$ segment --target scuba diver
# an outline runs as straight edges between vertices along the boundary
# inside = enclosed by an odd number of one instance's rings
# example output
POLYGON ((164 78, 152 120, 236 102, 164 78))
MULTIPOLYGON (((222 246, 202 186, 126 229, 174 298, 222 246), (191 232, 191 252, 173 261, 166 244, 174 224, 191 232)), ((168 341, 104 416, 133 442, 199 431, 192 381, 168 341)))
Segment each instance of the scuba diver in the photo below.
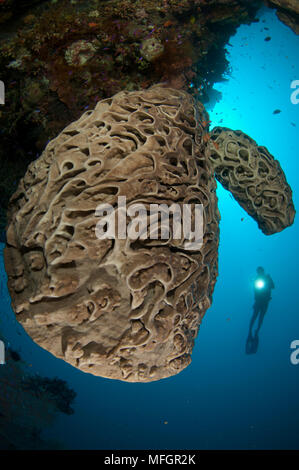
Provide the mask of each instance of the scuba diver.
POLYGON ((271 299, 271 290, 275 288, 274 283, 270 275, 266 274, 263 267, 257 267, 257 276, 254 282, 254 288, 255 302, 253 307, 254 311, 250 323, 249 328, 249 332, 246 344, 246 354, 253 354, 257 352, 258 344, 258 334, 262 325, 264 318, 268 308, 269 302, 271 299), (256 330, 253 336, 252 329, 256 320, 258 322, 256 330))

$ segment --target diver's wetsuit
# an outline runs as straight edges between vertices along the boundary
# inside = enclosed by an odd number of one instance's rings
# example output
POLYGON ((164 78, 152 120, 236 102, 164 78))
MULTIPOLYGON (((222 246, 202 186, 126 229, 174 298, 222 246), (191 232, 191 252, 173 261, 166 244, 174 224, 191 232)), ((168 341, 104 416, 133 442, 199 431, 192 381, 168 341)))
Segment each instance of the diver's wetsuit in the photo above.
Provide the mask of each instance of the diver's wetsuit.
POLYGON ((257 352, 258 344, 259 343, 258 334, 263 322, 266 313, 268 308, 269 302, 271 299, 271 290, 275 288, 272 278, 268 275, 262 270, 264 272, 259 272, 255 280, 255 302, 253 308, 253 314, 250 323, 249 329, 249 333, 246 344, 246 354, 252 354, 257 352), (252 329, 255 322, 258 317, 258 323, 256 331, 254 336, 252 336, 252 329), (258 288, 257 281, 261 281, 265 284, 260 288, 258 288))
POLYGON ((257 329, 256 334, 257 334, 261 326, 266 312, 268 308, 269 301, 271 300, 271 290, 274 289, 274 283, 270 275, 265 274, 257 276, 255 281, 260 280, 264 281, 264 287, 260 289, 255 288, 255 296, 254 311, 250 326, 250 333, 254 323, 259 314, 259 320, 257 329))

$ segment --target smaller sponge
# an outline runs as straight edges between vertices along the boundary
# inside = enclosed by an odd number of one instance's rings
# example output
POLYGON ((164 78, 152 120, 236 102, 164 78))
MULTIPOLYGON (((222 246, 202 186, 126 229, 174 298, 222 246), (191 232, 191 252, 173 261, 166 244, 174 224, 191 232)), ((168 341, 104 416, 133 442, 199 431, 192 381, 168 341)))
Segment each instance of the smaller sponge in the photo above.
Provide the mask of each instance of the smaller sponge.
POLYGON ((279 163, 269 152, 265 147, 258 146, 256 142, 240 130, 235 131, 222 127, 216 127, 211 131, 210 148, 210 157, 217 180, 229 191, 247 213, 256 220, 260 229, 267 235, 279 232, 293 223, 295 215, 295 210, 292 198, 292 191, 286 180, 284 173, 279 163))

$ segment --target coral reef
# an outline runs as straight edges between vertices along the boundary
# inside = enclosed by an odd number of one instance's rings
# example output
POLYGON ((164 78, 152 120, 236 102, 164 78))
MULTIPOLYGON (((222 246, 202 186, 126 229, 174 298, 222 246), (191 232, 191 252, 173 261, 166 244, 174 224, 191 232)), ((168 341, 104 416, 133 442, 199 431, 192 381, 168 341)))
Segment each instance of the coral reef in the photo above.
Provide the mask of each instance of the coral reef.
POLYGON ((31 7, 39 3, 41 3, 46 0, 1 0, 0 3, 0 24, 4 23, 25 11, 30 7, 31 7))
POLYGON ((217 274, 218 230, 219 217, 213 172, 205 152, 207 139, 208 116, 200 102, 197 107, 192 97, 184 92, 159 86, 136 92, 120 92, 113 97, 99 102, 94 110, 85 112, 79 120, 66 127, 57 138, 49 143, 40 158, 32 163, 11 200, 5 252, 5 264, 9 279, 8 284, 17 318, 29 334, 39 345, 83 371, 106 377, 128 381, 148 382, 177 374, 190 363, 193 344, 202 318, 210 304, 217 274), (200 250, 187 251, 184 233, 179 240, 169 233, 168 239, 97 239, 95 231, 98 220, 96 209, 100 203, 108 203, 115 207, 120 196, 126 196, 128 208, 134 203, 153 204, 203 204, 204 212, 203 245, 200 250))
POLYGON ((14 190, 13 184, 24 174, 29 162, 37 157, 50 139, 54 138, 67 124, 79 118, 83 109, 92 109, 97 102, 122 90, 143 89, 160 82, 167 82, 169 86, 187 90, 192 80, 196 80, 190 91, 203 102, 214 82, 220 80, 227 65, 224 48, 229 38, 240 24, 252 21, 261 1, 213 0, 208 2, 203 0, 146 0, 142 1, 122 0, 99 1, 95 0, 60 0, 55 3, 48 1, 26 1, 6 0, 0 3, 0 11, 9 15, 11 19, 3 18, 0 35, 0 57, 1 79, 6 83, 6 105, 0 109, 0 154, 1 168, 9 177, 1 184, 0 231, 5 225, 5 209, 9 198, 14 190), (154 42, 157 47, 152 54, 147 46, 154 42))
POLYGON ((69 414, 73 411, 70 406, 75 396, 75 392, 69 388, 64 381, 57 379, 52 379, 33 375, 28 365, 19 358, 17 358, 9 348, 6 349, 6 364, 0 366, 0 450, 19 449, 24 450, 57 449, 62 448, 62 443, 47 441, 41 436, 41 432, 53 423, 57 416, 58 411, 69 414))
POLYGON ((66 414, 70 415, 74 413, 74 411, 71 405, 75 398, 76 394, 73 390, 68 387, 66 382, 58 378, 51 379, 46 377, 42 377, 38 375, 26 377, 21 384, 21 389, 30 391, 38 398, 46 398, 49 402, 53 402, 58 410, 66 414))
POLYGON ((279 232, 293 224, 295 213, 292 197, 292 191, 279 164, 265 147, 261 147, 252 139, 241 131, 234 131, 221 127, 215 127, 211 133, 210 146, 210 158, 212 162, 216 177, 226 189, 230 191, 234 197, 250 216, 254 218, 263 232, 268 235, 279 232))

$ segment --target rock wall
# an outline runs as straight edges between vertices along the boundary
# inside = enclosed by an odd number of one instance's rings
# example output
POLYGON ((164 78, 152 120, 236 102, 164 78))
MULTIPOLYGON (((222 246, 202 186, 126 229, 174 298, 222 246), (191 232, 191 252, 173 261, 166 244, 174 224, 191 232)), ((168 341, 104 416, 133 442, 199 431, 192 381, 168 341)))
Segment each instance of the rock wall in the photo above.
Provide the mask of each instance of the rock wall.
POLYGON ((299 34, 299 4, 298 0, 265 0, 266 4, 271 7, 275 7, 277 10, 277 15, 279 19, 287 25, 297 34, 299 34))

